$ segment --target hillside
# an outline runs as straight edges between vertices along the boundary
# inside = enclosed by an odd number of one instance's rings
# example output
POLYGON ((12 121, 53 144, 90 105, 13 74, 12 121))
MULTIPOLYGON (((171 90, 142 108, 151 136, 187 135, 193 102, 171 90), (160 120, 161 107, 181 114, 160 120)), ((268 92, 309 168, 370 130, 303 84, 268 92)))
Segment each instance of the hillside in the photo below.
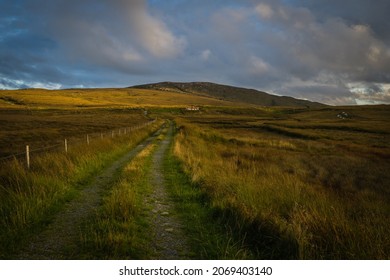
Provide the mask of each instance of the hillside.
POLYGON ((0 108, 18 109, 27 108, 92 108, 131 107, 157 107, 161 106, 170 107, 185 107, 192 104, 203 106, 207 105, 212 106, 233 106, 238 105, 237 102, 226 101, 211 96, 191 94, 182 95, 184 94, 175 91, 165 92, 160 90, 156 90, 129 88, 100 88, 95 89, 70 89, 56 90, 34 89, 12 90, 0 90, 0 108))
POLYGON ((239 102, 250 104, 265 106, 283 106, 316 107, 321 107, 326 105, 320 103, 303 100, 285 96, 278 96, 269 94, 265 92, 252 89, 242 88, 206 82, 191 82, 187 83, 171 82, 162 82, 160 83, 137 85, 130 88, 144 89, 148 89, 172 92, 184 93, 212 97, 228 101, 239 102))

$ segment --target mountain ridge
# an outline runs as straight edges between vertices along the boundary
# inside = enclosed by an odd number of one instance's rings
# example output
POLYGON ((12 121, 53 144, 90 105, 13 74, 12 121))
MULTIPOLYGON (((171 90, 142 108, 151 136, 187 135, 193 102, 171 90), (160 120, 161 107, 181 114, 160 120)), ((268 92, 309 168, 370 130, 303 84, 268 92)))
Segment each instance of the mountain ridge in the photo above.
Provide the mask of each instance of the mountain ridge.
POLYGON ((223 100, 263 106, 282 106, 305 107, 313 107, 317 108, 326 106, 327 105, 307 100, 299 99, 287 96, 279 96, 270 94, 266 92, 254 89, 238 87, 207 82, 170 82, 166 81, 164 82, 154 83, 131 86, 130 88, 145 89, 151 89, 155 90, 177 92, 185 94, 192 94, 211 97, 223 100))

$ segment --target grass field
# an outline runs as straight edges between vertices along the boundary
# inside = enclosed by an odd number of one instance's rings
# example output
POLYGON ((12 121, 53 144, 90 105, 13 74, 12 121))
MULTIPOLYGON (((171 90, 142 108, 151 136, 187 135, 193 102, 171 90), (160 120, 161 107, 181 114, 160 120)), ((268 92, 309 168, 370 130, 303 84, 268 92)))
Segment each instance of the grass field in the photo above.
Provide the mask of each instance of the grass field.
MULTIPOLYGON (((76 186, 89 179, 100 169, 152 131, 155 127, 137 132, 131 137, 100 140, 100 133, 131 126, 156 118, 170 118, 176 123, 176 136, 166 164, 167 180, 178 209, 190 235, 201 244, 202 251, 197 252, 197 258, 333 259, 390 259, 390 173, 390 106, 327 107, 315 109, 279 107, 251 107, 206 97, 169 92, 129 89, 97 89, 56 91, 36 90, 0 91, 0 157, 23 152, 26 144, 38 148, 60 143, 67 137, 77 143, 66 157, 63 152, 44 153, 35 158, 35 166, 29 171, 18 161, 1 162, 0 186, 2 258, 6 257, 38 228, 43 227, 57 210, 77 193, 76 186), (96 136, 89 146, 84 141, 86 133, 96 136), (201 106, 200 111, 190 112, 184 109, 190 105, 201 106)), ((121 228, 137 213, 134 197, 142 195, 141 187, 145 185, 142 175, 148 167, 147 151, 133 163, 142 162, 143 166, 135 170, 130 163, 119 186, 105 198, 102 214, 96 217, 92 241, 86 238, 84 243, 93 242, 103 248, 99 253, 104 259, 104 247, 117 246, 104 238, 107 233, 114 238, 116 233, 105 231, 106 222, 110 221, 121 228), (107 213, 122 211, 114 201, 130 197, 122 217, 111 221, 107 213)), ((117 248, 112 257, 123 256, 124 252, 117 248)))
POLYGON ((0 107, 13 108, 37 108, 41 109, 64 108, 74 107, 79 108, 116 108, 121 107, 132 108, 160 106, 177 107, 187 106, 190 104, 216 106, 222 105, 227 106, 231 106, 237 103, 230 102, 207 97, 166 91, 150 90, 124 88, 126 89, 79 89, 57 90, 32 89, 24 90, 0 90, 0 107))
POLYGON ((149 119, 147 115, 149 108, 164 107, 167 112, 174 110, 181 110, 192 104, 201 105, 228 106, 234 103, 205 97, 188 95, 171 92, 165 92, 150 90, 120 89, 91 89, 57 90, 30 89, 26 90, 0 90, 0 158, 13 154, 24 152, 26 144, 36 149, 62 143, 65 138, 81 138, 93 133, 100 134, 116 128, 128 127, 149 119))
POLYGON ((383 107, 365 107, 335 108, 312 111, 275 110, 267 113, 249 116, 234 114, 214 116, 198 116, 177 118, 178 132, 174 153, 182 162, 187 173, 209 199, 210 206, 239 232, 243 240, 252 246, 258 256, 265 258, 320 259, 388 259, 390 250, 390 231, 388 225, 390 221, 389 191, 390 177, 387 171, 390 167, 389 108, 383 107), (341 119, 336 116, 343 111, 348 112, 349 119, 341 119))
POLYGON ((87 133, 91 137, 97 138, 101 137, 100 133, 103 133, 105 137, 110 136, 112 130, 116 130, 115 134, 119 134, 118 128, 131 127, 149 120, 143 113, 143 111, 138 109, 93 109, 75 110, 69 109, 61 110, 57 109, 51 110, 0 110, 0 122, 1 126, 0 137, 0 157, 6 156, 19 153, 25 151, 25 145, 29 145, 33 150, 64 143, 64 139, 68 139, 69 144, 82 139, 85 140, 87 133))
POLYGON ((161 120, 125 136, 95 140, 88 145, 84 143, 76 145, 66 153, 61 151, 48 152, 35 156, 34 161, 29 170, 27 170, 24 163, 17 160, 9 161, 0 163, 0 202, 1 227, 0 234, 1 238, 0 247, 0 258, 9 257, 22 246, 26 245, 25 243, 34 232, 39 232, 64 205, 68 201, 75 198, 79 192, 97 173, 134 146, 156 129, 161 124, 161 120))

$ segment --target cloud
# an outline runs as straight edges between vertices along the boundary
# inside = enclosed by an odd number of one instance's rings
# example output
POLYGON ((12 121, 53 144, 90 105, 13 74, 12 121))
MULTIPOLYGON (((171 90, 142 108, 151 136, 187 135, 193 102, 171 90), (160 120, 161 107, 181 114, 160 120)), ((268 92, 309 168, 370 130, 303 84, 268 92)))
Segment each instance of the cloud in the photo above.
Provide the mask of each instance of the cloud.
POLYGON ((46 1, 38 0, 30 2, 15 1, 6 5, 8 12, 0 21, 0 73, 15 81, 25 80, 27 84, 34 84, 34 81, 70 84, 84 84, 96 80, 96 75, 104 73, 98 80, 106 79, 106 82, 115 77, 114 72, 121 80, 126 75, 145 75, 154 71, 151 61, 173 59, 180 56, 186 47, 184 36, 176 36, 162 20, 150 13, 146 0, 115 0, 111 1, 105 0, 92 1, 60 0, 46 1))
POLYGON ((390 82, 390 23, 387 18, 390 2, 383 0, 373 1, 363 0, 320 0, 316 1, 302 0, 226 0, 204 1, 195 0, 177 1, 142 0, 61 0, 43 1, 5 0, 0 13, 0 74, 3 86, 18 85, 59 85, 66 87, 77 85, 90 86, 119 86, 165 80, 189 81, 202 80, 248 87, 333 104, 355 104, 361 100, 376 102, 388 102, 388 86, 390 82))
POLYGON ((269 71, 270 67, 264 60, 260 58, 255 56, 251 56, 250 61, 250 72, 254 75, 260 75, 265 73, 269 71))
POLYGON ((264 3, 261 3, 256 6, 255 11, 264 19, 270 19, 273 15, 274 13, 272 8, 268 4, 264 3))
POLYGON ((347 74, 351 77, 359 77, 359 79, 376 80, 371 73, 378 73, 377 79, 381 79, 380 73, 386 72, 390 72, 390 63, 389 48, 382 42, 374 37, 370 27, 365 25, 349 25, 339 19, 334 18, 330 18, 322 22, 317 21, 313 14, 309 10, 302 8, 287 7, 277 1, 273 3, 272 10, 277 11, 272 18, 262 18, 260 13, 260 20, 264 23, 278 29, 278 32, 272 33, 267 30, 265 36, 269 45, 281 61, 275 61, 285 65, 294 65, 289 69, 291 74, 297 76, 301 75, 304 80, 308 74, 310 79, 325 69, 336 74, 347 74), (368 77, 364 77, 365 73, 369 73, 368 77))
POLYGON ((362 83, 349 83, 348 86, 353 94, 355 100, 358 105, 367 104, 390 104, 390 84, 384 84, 362 83))
POLYGON ((127 11, 128 22, 132 27, 142 46, 147 49, 150 53, 156 57, 163 58, 168 57, 174 57, 182 53, 186 45, 185 37, 176 37, 167 27, 164 22, 150 15, 148 12, 145 1, 138 0, 134 8, 132 2, 123 1, 128 4, 125 7, 127 11))
MULTIPOLYGON (((207 18, 196 12, 197 17, 202 17, 202 21, 197 21, 197 25, 194 29, 194 18, 181 16, 180 26, 185 33, 189 48, 186 58, 188 65, 182 64, 184 68, 191 65, 187 70, 201 71, 205 77, 238 85, 257 88, 287 95, 310 99, 331 104, 347 103, 356 105, 356 97, 347 85, 354 81, 363 81, 367 84, 390 83, 390 68, 389 46, 383 38, 379 37, 374 27, 366 22, 346 20, 334 14, 327 16, 319 11, 325 5, 309 6, 293 1, 266 1, 241 1, 239 6, 236 2, 225 1, 226 4, 214 5, 209 9, 207 18), (202 54, 203 59, 197 60, 191 57, 191 53, 202 54), (201 64, 207 56, 208 59, 207 69, 201 68, 201 64), (212 61, 204 50, 213 49, 212 61)), ((174 11, 185 15, 205 8, 204 2, 194 1, 186 1, 187 6, 181 5, 174 11)), ((194 71, 190 76, 203 76, 194 71)), ((347 4, 344 9, 350 8, 347 4)))
POLYGON ((344 95, 348 100, 346 84, 352 81, 363 81, 369 83, 390 83, 390 48, 385 42, 376 37, 374 32, 370 26, 362 23, 351 23, 338 18, 331 17, 320 20, 309 8, 289 6, 279 1, 266 1, 257 5, 255 11, 262 26, 261 35, 262 39, 259 43, 265 44, 271 49, 269 63, 274 66, 281 78, 285 86, 286 91, 296 92, 297 88, 287 88, 291 79, 301 80, 302 82, 309 81, 316 83, 315 90, 312 85, 306 89, 313 90, 313 98, 319 98, 316 92, 322 92, 324 96, 329 96, 329 86, 339 90, 339 95, 344 95), (328 86, 324 86, 324 76, 328 76, 328 86), (335 79, 338 82, 331 86, 335 79))
POLYGON ((308 0, 292 0, 293 5, 306 7, 321 21, 330 18, 339 18, 351 25, 363 24, 369 26, 374 33, 375 37, 382 41, 386 42, 386 44, 390 43, 390 33, 387 31, 390 30, 390 23, 387 19, 390 8, 390 2, 386 0, 376 0, 375 2, 367 0, 345 0, 341 1, 337 0, 318 0, 314 1, 308 0))
POLYGON ((90 0, 80 1, 71 0, 73 1, 65 1, 68 7, 65 11, 59 10, 62 6, 57 6, 53 7, 52 17, 49 17, 49 25, 48 32, 68 48, 75 48, 84 55, 89 51, 90 56, 96 54, 96 56, 90 59, 101 57, 116 64, 120 61, 129 62, 140 61, 146 56, 151 55, 156 58, 171 58, 181 54, 185 47, 185 39, 174 35, 164 22, 149 13, 147 4, 145 0, 115 0, 111 1, 105 0, 98 1, 100 8, 88 11, 85 15, 79 12, 94 6, 95 1, 90 0))
POLYGON ((59 89, 61 88, 61 84, 50 83, 32 82, 26 82, 22 80, 9 79, 4 77, 0 77, 0 89, 15 89, 36 88, 55 89, 59 89))
POLYGON ((204 61, 210 60, 209 59, 212 53, 209 49, 205 49, 207 50, 203 50, 200 55, 200 58, 204 61))
POLYGON ((211 36, 216 36, 220 41, 224 43, 229 43, 231 47, 235 47, 242 40, 247 32, 246 30, 248 23, 248 16, 250 16, 251 12, 248 8, 227 7, 223 7, 215 12, 211 17, 211 21, 210 23, 212 29, 208 31, 215 33, 211 36))
POLYGON ((255 9, 256 13, 264 20, 269 21, 273 23, 280 24, 287 26, 290 26, 294 28, 303 29, 314 20, 312 13, 308 9, 300 7, 292 7, 285 5, 278 1, 266 1, 258 4, 255 9))

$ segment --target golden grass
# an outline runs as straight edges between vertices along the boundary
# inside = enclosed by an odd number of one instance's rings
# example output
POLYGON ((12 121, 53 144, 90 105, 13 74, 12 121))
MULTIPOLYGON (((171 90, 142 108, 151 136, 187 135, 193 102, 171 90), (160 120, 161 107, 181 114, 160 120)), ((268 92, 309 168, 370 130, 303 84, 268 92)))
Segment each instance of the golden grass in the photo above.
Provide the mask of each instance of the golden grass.
POLYGON ((147 119, 146 110, 150 111, 155 108, 171 108, 175 110, 183 109, 190 105, 205 106, 237 106, 237 104, 208 97, 174 92, 125 88, 123 89, 78 89, 56 90, 33 89, 17 90, 0 90, 0 157, 23 152, 26 144, 36 149, 60 143, 67 137, 81 137, 88 133, 98 133, 121 127, 127 127, 147 119))
MULTIPOLYGON (((34 90, 0 91, 0 155, 24 151, 25 144, 39 147, 58 142, 67 137, 79 137, 89 133, 107 131, 147 120, 142 109, 147 108, 149 114, 175 117, 179 128, 173 151, 183 164, 186 173, 202 190, 213 208, 227 220, 244 237, 239 243, 251 248, 261 258, 344 259, 386 259, 390 257, 389 223, 390 147, 389 106, 363 107, 331 107, 315 110, 296 108, 245 108, 240 105, 210 98, 171 92, 134 89, 106 89, 84 90, 77 89, 56 91, 34 90), (192 104, 205 107, 196 113, 177 110, 192 104), (338 119, 336 114, 346 111, 351 118, 338 119)), ((34 166, 29 173, 20 163, 14 162, 1 169, 0 179, 2 243, 3 252, 16 245, 15 236, 36 222, 42 220, 56 203, 61 203, 71 191, 70 182, 83 180, 119 153, 124 146, 115 144, 115 140, 105 139, 94 144, 101 151, 97 156, 85 144, 70 150, 70 154, 54 153, 34 158, 34 166)), ((126 228, 126 224, 137 216, 137 186, 144 184, 141 167, 129 165, 118 185, 106 199, 106 208, 92 239, 87 239, 107 253, 106 248, 113 248, 113 256, 123 255, 126 249, 131 250, 143 243, 138 239, 130 240, 129 234, 138 228, 126 228), (118 216, 117 228, 113 228, 108 216, 118 216)), ((138 162, 142 165, 146 162, 141 157, 138 162)))
POLYGON ((100 139, 102 132, 104 137, 111 137, 111 130, 115 130, 118 135, 118 128, 131 127, 141 123, 149 121, 148 117, 144 115, 143 110, 133 109, 65 109, 42 110, 34 109, 32 110, 0 110, 0 157, 6 156, 17 153, 24 152, 26 145, 30 145, 31 149, 38 149, 58 144, 62 146, 64 139, 67 139, 70 147, 77 141, 82 139, 85 140, 87 133, 93 141, 93 139, 100 139))
POLYGON ((151 107, 160 106, 185 107, 192 104, 200 105, 223 106, 236 106, 233 102, 219 100, 214 98, 174 92, 142 89, 138 89, 125 88, 121 89, 78 89, 56 90, 33 89, 23 90, 0 90, 0 107, 15 108, 24 108, 28 107, 43 108, 58 108, 81 107, 151 107))
POLYGON ((50 218, 51 214, 59 209, 69 197, 76 192, 79 185, 83 185, 90 177, 116 158, 133 147, 158 127, 162 122, 155 122, 151 126, 135 131, 130 135, 93 141, 89 144, 79 144, 70 149, 66 155, 64 151, 47 153, 36 156, 30 170, 26 170, 25 165, 16 160, 1 163, 0 174, 0 235, 1 239, 0 248, 0 258, 8 256, 25 241, 26 235, 31 234, 35 227, 40 227, 45 220, 50 218))
MULTIPOLYGON (((244 134, 243 130, 229 129, 225 122, 217 132, 209 127, 213 123, 194 125, 187 121, 177 120, 179 128, 173 153, 184 163, 185 170, 195 183, 199 184, 210 200, 212 207, 222 212, 232 213, 236 220, 236 226, 247 231, 246 239, 257 248, 263 257, 274 258, 333 259, 386 259, 390 258, 389 203, 389 192, 390 178, 387 174, 390 166, 389 161, 384 158, 388 152, 382 153, 382 159, 377 159, 373 153, 375 147, 366 147, 365 153, 351 154, 345 147, 339 148, 333 141, 331 134, 325 140, 322 135, 314 134, 317 140, 304 140, 307 138, 276 133, 271 136, 269 131, 257 130, 256 134, 244 134), (263 132, 267 137, 261 138, 263 132)), ((356 139, 358 148, 367 142, 363 139, 356 139)), ((378 136, 373 139, 380 139, 381 131, 378 136)))

